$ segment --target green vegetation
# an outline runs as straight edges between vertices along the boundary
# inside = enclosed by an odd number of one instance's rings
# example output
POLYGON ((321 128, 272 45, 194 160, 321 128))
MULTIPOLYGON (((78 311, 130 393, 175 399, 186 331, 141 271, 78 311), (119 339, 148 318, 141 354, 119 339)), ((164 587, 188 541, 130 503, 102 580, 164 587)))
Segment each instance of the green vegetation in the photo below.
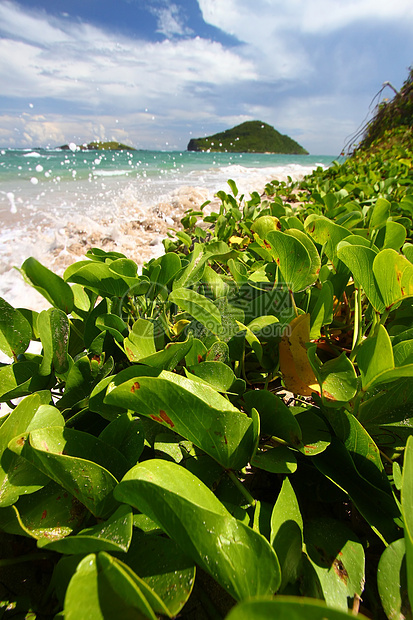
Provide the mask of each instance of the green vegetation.
POLYGON ((32 258, 24 262, 20 272, 53 306, 39 313, 13 307, 0 299, 0 349, 13 360, 0 366, 0 400, 13 408, 0 425, 0 523, 2 550, 0 572, 2 617, 77 618, 161 618, 249 620, 268 618, 317 620, 350 618, 401 619, 412 617, 413 589, 413 149, 397 139, 370 152, 360 150, 343 164, 317 170, 300 184, 273 181, 261 195, 240 196, 233 180, 219 195, 219 211, 205 215, 205 206, 185 213, 181 228, 164 240, 165 256, 149 261, 138 276, 136 263, 119 253, 93 249, 60 278, 32 258), (40 355, 27 352, 30 341, 42 342, 40 355))
MULTIPOLYGON (((94 141, 87 144, 80 145, 77 147, 81 150, 123 150, 132 151, 137 149, 130 146, 114 141, 108 141, 104 142, 98 141, 94 141)), ((63 150, 70 150, 70 145, 64 145, 60 147, 63 150)))
POLYGON ((283 135, 269 125, 260 121, 248 121, 226 131, 208 137, 196 139, 191 139, 188 145, 188 151, 234 152, 249 152, 266 153, 289 154, 308 154, 308 152, 290 137, 283 135))

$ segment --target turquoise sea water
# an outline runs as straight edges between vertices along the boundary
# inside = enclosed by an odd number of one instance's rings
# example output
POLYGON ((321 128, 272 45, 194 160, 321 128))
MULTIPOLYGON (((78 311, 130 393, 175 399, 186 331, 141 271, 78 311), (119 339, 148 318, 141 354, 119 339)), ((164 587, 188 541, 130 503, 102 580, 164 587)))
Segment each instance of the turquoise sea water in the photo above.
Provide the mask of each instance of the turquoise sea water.
POLYGON ((262 190, 267 182, 273 179, 299 178, 311 172, 317 165, 329 166, 334 156, 291 156, 287 155, 140 151, 119 151, 25 150, 0 149, 0 216, 2 225, 0 235, 0 295, 15 305, 31 302, 36 305, 33 297, 12 267, 21 265, 24 259, 32 255, 60 274, 69 263, 81 258, 88 247, 95 246, 122 251, 139 263, 162 252, 161 239, 165 237, 168 229, 176 225, 186 208, 199 206, 207 199, 211 200, 219 189, 229 190, 226 181, 232 177, 242 193, 262 190))

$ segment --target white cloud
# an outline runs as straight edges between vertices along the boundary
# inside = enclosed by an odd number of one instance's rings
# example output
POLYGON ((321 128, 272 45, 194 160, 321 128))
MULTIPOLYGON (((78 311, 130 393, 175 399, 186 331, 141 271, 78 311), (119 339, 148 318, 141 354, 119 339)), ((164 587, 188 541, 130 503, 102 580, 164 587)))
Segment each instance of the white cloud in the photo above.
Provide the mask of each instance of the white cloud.
POLYGON ((191 29, 185 26, 185 21, 181 14, 179 7, 175 4, 172 3, 162 7, 153 7, 149 10, 158 18, 158 25, 157 32, 163 34, 167 37, 173 37, 177 35, 181 36, 186 35, 188 36, 194 33, 191 29))
POLYGON ((30 19, 15 5, 7 2, 0 6, 7 9, 8 19, 3 25, 3 32, 11 36, 0 41, 0 78, 3 96, 52 97, 96 106, 111 105, 122 105, 128 108, 146 105, 152 101, 184 94, 189 98, 198 82, 213 86, 255 79, 254 64, 241 58, 236 52, 226 49, 219 43, 199 38, 172 41, 152 42, 118 37, 116 41, 103 31, 89 25, 70 24, 67 20, 55 21, 53 28, 54 40, 51 45, 49 36, 40 46, 36 32, 47 32, 48 24, 46 16, 38 15, 30 19), (17 32, 21 33, 21 42, 13 39, 17 32))

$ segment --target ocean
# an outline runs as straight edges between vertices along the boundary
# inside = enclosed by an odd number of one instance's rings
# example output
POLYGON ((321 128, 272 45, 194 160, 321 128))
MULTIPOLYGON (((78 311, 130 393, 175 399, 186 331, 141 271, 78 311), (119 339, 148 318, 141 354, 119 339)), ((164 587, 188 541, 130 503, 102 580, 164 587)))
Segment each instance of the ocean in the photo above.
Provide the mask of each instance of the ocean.
POLYGON ((247 197, 253 191, 262 191, 266 183, 272 180, 300 179, 318 166, 328 167, 333 160, 333 156, 299 156, 264 154, 139 151, 88 151, 52 149, 18 150, 0 149, 0 296, 14 306, 40 310, 49 304, 27 285, 15 267, 19 267, 27 257, 33 256, 49 268, 61 275, 69 264, 81 259, 91 246, 122 252, 139 264, 163 253, 162 241, 169 229, 178 226, 185 209, 198 207, 220 190, 229 191, 227 180, 232 178, 247 197))

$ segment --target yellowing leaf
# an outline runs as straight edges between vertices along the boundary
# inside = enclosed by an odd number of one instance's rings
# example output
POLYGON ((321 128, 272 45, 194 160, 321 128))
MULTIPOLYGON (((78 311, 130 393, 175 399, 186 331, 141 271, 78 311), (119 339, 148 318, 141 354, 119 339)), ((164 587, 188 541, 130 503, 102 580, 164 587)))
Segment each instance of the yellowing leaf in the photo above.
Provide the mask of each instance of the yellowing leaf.
POLYGON ((303 314, 293 319, 284 331, 279 347, 280 369, 282 373, 285 387, 292 392, 304 396, 309 396, 314 392, 320 392, 319 384, 308 359, 307 353, 306 344, 310 339, 310 314, 303 314))

